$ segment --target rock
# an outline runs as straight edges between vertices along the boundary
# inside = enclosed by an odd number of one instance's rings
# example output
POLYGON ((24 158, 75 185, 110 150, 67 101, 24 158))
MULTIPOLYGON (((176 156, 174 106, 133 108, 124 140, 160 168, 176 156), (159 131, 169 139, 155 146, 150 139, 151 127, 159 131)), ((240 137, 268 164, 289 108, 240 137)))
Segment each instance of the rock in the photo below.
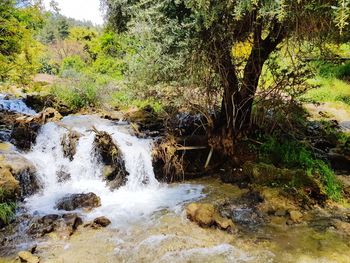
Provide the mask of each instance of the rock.
POLYGON ((64 182, 70 179, 71 177, 71 175, 65 171, 63 170, 59 170, 61 171, 57 171, 56 174, 57 178, 57 182, 60 183, 64 182))
POLYGON ((294 186, 298 188, 304 189, 305 194, 317 201, 318 203, 323 204, 328 198, 324 187, 317 178, 317 176, 310 176, 303 170, 294 170, 278 168, 273 165, 262 163, 254 163, 249 161, 243 164, 243 173, 249 177, 251 182, 256 184, 269 186, 277 184, 282 185, 288 184, 293 182, 294 186))
POLYGON ((231 230, 235 227, 231 219, 224 218, 219 214, 214 206, 215 205, 204 203, 190 203, 186 208, 187 217, 192 221, 196 222, 198 225, 205 228, 206 227, 216 226, 224 230, 231 230))
POLYGON ((111 224, 111 221, 107 218, 103 216, 97 218, 95 218, 93 222, 95 225, 103 227, 106 227, 111 224))
POLYGON ((66 239, 73 234, 80 224, 81 225, 83 223, 82 219, 75 213, 70 213, 68 214, 60 215, 56 214, 52 214, 44 216, 40 218, 35 218, 29 223, 28 234, 35 237, 41 237, 47 234, 54 233, 61 239, 66 239))
POLYGON ((20 188, 19 183, 13 176, 9 169, 7 168, 0 167, 0 202, 10 199, 11 200, 17 199, 16 198, 20 192, 20 188))
POLYGON ((23 150, 30 150, 31 146, 35 141, 39 130, 42 125, 48 122, 52 122, 60 120, 62 117, 59 112, 52 108, 46 108, 46 109, 34 116, 22 116, 17 118, 13 127, 11 135, 12 141, 14 145, 23 150))
POLYGON ((106 165, 104 171, 104 175, 108 185, 112 190, 116 189, 126 184, 128 173, 125 167, 125 163, 122 157, 122 155, 118 147, 114 142, 112 138, 108 133, 95 130, 96 135, 94 140, 96 150, 100 155, 104 164, 106 165))
POLYGON ((124 114, 122 112, 118 111, 101 111, 99 114, 100 117, 106 119, 110 120, 119 121, 124 119, 124 114))
POLYGON ((348 236, 350 236, 350 223, 342 221, 338 219, 334 219, 332 223, 332 224, 336 229, 337 230, 343 235, 348 236))
POLYGON ((287 212, 287 211, 281 209, 277 210, 275 213, 274 212, 275 216, 282 217, 286 216, 287 212))
POLYGON ((203 227, 207 227, 211 226, 214 222, 214 217, 216 212, 214 206, 210 204, 205 204, 191 203, 186 209, 188 217, 193 221, 194 221, 203 227))
POLYGON ((18 253, 18 256, 21 262, 32 263, 39 263, 40 261, 39 257, 33 255, 31 252, 27 251, 22 251, 18 253))
POLYGON ((350 156, 346 154, 339 153, 337 150, 338 149, 333 149, 328 153, 327 157, 330 162, 332 168, 336 170, 349 172, 350 170, 350 156))
POLYGON ((68 134, 64 134, 61 144, 63 148, 63 152, 65 157, 70 159, 72 161, 76 152, 76 148, 78 144, 79 140, 81 136, 82 135, 75 131, 69 131, 69 133, 68 134))
POLYGON ((293 210, 289 212, 290 218, 294 223, 300 223, 303 216, 301 212, 294 210, 293 210))
POLYGON ((23 198, 33 194, 37 192, 40 188, 40 182, 36 175, 36 169, 34 165, 28 160, 21 155, 17 153, 8 153, 2 155, 0 159, 0 168, 8 169, 14 178, 19 181, 20 187, 19 197, 23 198))
POLYGON ((165 131, 164 130, 164 120, 154 111, 152 107, 148 106, 146 106, 141 109, 132 109, 125 113, 125 117, 129 122, 133 124, 132 126, 137 129, 135 129, 136 136, 137 135, 148 135, 159 136, 159 132, 165 131), (157 131, 157 133, 153 133, 152 131, 157 131))
POLYGON ((66 105, 62 104, 62 102, 61 101, 57 101, 53 95, 49 94, 50 95, 34 94, 30 94, 32 95, 27 95, 24 101, 29 107, 33 109, 37 112, 40 112, 49 107, 55 107, 61 114, 65 116, 74 113, 74 112, 71 108, 66 105))
POLYGON ((81 208, 93 209, 93 208, 101 206, 101 201, 99 197, 95 194, 90 192, 91 193, 83 194, 85 193, 79 194, 73 194, 69 196, 64 197, 57 202, 55 207, 59 210, 61 210, 72 211, 76 209, 81 208))

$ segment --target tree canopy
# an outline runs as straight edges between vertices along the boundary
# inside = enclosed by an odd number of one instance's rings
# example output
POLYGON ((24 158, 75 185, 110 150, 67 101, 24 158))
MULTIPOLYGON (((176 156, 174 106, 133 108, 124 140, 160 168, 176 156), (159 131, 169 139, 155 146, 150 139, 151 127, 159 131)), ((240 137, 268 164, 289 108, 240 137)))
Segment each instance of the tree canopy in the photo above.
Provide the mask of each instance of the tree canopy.
POLYGON ((182 81, 194 72, 192 68, 197 66, 198 80, 208 79, 204 75, 210 75, 209 80, 205 85, 209 88, 216 84, 222 91, 222 101, 221 114, 216 118, 215 130, 219 133, 221 138, 234 138, 240 135, 249 125, 254 99, 258 86, 263 67, 271 54, 280 48, 282 43, 287 40, 302 41, 308 41, 317 38, 328 39, 332 41, 344 39, 348 36, 349 1, 327 0, 289 0, 226 0, 222 1, 206 0, 176 0, 156 1, 134 0, 103 0, 110 27, 120 32, 128 32, 135 35, 142 35, 150 42, 157 46, 158 54, 161 58, 157 61, 168 66, 169 70, 164 75, 164 68, 162 74, 172 80, 182 81), (243 43, 247 45, 247 56, 243 59, 231 50, 243 43))

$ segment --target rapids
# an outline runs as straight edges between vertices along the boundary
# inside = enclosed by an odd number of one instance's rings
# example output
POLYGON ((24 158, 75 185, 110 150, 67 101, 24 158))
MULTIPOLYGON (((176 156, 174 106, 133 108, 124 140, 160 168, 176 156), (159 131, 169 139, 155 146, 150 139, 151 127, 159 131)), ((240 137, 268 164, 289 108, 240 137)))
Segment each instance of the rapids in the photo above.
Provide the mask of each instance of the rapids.
MULTIPOLYGON (((36 142, 29 152, 20 153, 9 143, 1 143, 0 153, 11 152, 22 155, 35 165, 42 189, 38 193, 25 199, 18 212, 18 218, 28 218, 52 214, 65 213, 56 209, 56 202, 61 198, 70 194, 93 192, 101 198, 101 206, 90 211, 82 210, 75 211, 87 222, 99 216, 106 216, 112 221, 112 225, 98 230, 82 226, 68 239, 63 240, 54 235, 43 238, 33 239, 26 235, 26 220, 20 221, 19 227, 15 234, 15 246, 9 246, 9 251, 0 244, 0 255, 10 256, 6 258, 0 258, 0 262, 13 262, 17 252, 35 247, 37 255, 41 258, 41 262, 89 262, 94 263, 117 262, 231 262, 262 262, 350 262, 350 241, 348 237, 340 235, 331 228, 322 226, 328 222, 323 218, 313 222, 315 226, 304 224, 293 226, 276 223, 249 228, 236 225, 240 229, 235 233, 227 233, 218 229, 203 229, 186 219, 184 208, 187 203, 200 200, 204 202, 217 203, 227 199, 238 199, 248 190, 229 184, 224 184, 216 177, 210 177, 188 182, 168 185, 156 181, 152 165, 152 140, 136 138, 127 123, 105 120, 95 116, 69 116, 56 123, 48 123, 41 127, 36 142), (103 165, 94 148, 95 129, 107 132, 121 151, 128 175, 126 184, 113 192, 103 180, 103 165), (80 135, 75 154, 72 159, 64 156, 61 140, 71 131, 77 131, 80 135), (57 180, 60 172, 71 175, 63 180, 57 180)), ((36 114, 20 100, 12 100, 1 94, 0 99, 0 110, 19 112, 29 114, 36 114)), ((238 218, 244 214, 237 214, 238 218)))
POLYGON ((108 215, 114 226, 127 226, 134 222, 147 222, 153 213, 164 209, 173 210, 179 209, 181 204, 187 201, 196 200, 203 197, 202 186, 196 185, 182 184, 175 186, 160 184, 156 179, 153 171, 151 154, 152 150, 152 139, 140 139, 130 134, 128 127, 122 123, 118 124, 92 116, 71 116, 64 118, 60 123, 48 123, 42 127, 33 148, 25 157, 34 163, 43 188, 39 193, 26 200, 26 206, 32 213, 41 214, 57 213, 55 206, 57 200, 69 194, 93 192, 101 198, 101 206, 88 213, 84 213, 87 219, 92 219, 98 216, 108 215), (110 134, 122 153, 126 168, 129 174, 126 185, 112 192, 103 180, 103 165, 94 150, 94 136, 93 127, 100 131, 104 131, 110 134), (76 153, 72 161, 64 156, 61 141, 65 134, 73 130, 81 134, 77 147, 76 153), (59 183, 56 176, 62 171, 70 175, 69 179, 59 183))

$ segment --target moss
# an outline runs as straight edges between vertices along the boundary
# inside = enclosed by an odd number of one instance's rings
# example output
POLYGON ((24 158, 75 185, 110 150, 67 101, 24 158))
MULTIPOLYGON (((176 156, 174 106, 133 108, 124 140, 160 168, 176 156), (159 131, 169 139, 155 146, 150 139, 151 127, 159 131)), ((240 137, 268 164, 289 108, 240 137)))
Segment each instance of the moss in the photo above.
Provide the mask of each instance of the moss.
MULTIPOLYGON (((260 148, 260 159, 268 163, 273 164, 278 167, 292 169, 300 169, 304 172, 299 174, 299 176, 292 176, 289 185, 295 186, 304 185, 304 181, 310 180, 308 181, 315 187, 315 182, 319 182, 322 186, 320 189, 324 188, 327 195, 330 199, 338 201, 342 198, 342 187, 334 172, 326 162, 317 158, 310 149, 309 149, 303 144, 295 140, 288 140, 280 141, 275 138, 271 137, 266 140, 266 141, 260 148)), ((285 179, 288 179, 287 173, 285 173, 285 179)), ((282 173, 283 169, 279 172, 282 173)))

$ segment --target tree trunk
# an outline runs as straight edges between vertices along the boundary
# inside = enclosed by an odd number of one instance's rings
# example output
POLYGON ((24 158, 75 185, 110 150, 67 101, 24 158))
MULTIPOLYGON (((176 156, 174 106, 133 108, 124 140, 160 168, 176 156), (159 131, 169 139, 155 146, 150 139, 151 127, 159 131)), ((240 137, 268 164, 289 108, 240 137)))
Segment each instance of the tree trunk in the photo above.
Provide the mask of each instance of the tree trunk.
POLYGON ((213 135, 210 143, 214 148, 221 149, 229 156, 234 156, 235 151, 234 146, 236 140, 240 138, 249 130, 254 99, 258 86, 263 66, 271 53, 276 49, 278 44, 284 39, 285 35, 280 24, 276 23, 272 28, 269 35, 264 39, 261 38, 262 32, 261 26, 257 26, 254 32, 254 41, 251 53, 248 59, 244 69, 243 79, 240 83, 236 74, 234 65, 231 56, 231 50, 222 58, 219 71, 223 81, 224 91, 222 102, 221 113, 216 122, 213 135))

